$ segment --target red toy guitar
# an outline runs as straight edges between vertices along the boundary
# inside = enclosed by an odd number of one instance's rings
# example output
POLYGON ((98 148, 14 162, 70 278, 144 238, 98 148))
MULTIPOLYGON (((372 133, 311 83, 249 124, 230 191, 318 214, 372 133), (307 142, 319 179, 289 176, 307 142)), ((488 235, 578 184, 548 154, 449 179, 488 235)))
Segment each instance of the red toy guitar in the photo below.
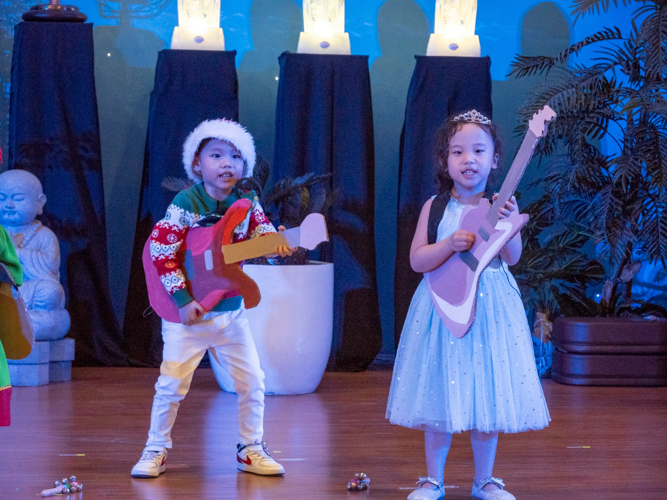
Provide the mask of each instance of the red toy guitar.
MULTIPOLYGON (((216 305, 221 299, 238 295, 243 297, 246 308, 254 308, 260 301, 261 297, 259 289, 254 281, 242 271, 240 261, 272 253, 277 245, 285 245, 291 247, 299 246, 313 250, 321 241, 329 241, 324 217, 319 214, 310 214, 299 227, 233 244, 232 239, 235 228, 244 221, 253 204, 249 199, 240 199, 231 206, 219 222, 209 227, 194 227, 189 231, 185 241, 179 250, 179 256, 186 274, 186 285, 192 297, 208 311, 216 305)), ((161 318, 173 322, 181 322, 176 303, 163 286, 150 254, 150 237, 145 244, 142 257, 149 297, 150 305, 161 318)))
POLYGON ((507 218, 499 219, 498 211, 511 198, 519 183, 531 158, 535 147, 540 137, 544 135, 548 122, 555 118, 556 114, 549 106, 545 106, 529 121, 529 128, 498 195, 493 205, 485 198, 481 199, 477 207, 466 207, 461 216, 460 229, 476 234, 476 240, 470 251, 454 253, 443 265, 431 272, 423 274, 436 310, 446 327, 458 338, 465 336, 473 322, 476 308, 477 290, 481 273, 492 260, 528 221, 528 215, 511 212, 507 218))

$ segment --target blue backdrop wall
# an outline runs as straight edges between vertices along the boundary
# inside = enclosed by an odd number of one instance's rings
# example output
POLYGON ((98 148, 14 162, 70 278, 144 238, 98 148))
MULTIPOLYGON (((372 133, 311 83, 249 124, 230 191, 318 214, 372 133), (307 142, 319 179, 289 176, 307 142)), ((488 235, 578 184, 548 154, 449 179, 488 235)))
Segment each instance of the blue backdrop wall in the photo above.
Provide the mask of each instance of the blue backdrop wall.
MULTIPOLYGON (((121 325, 123 318, 146 135, 149 99, 158 51, 169 48, 172 31, 177 22, 177 0, 67 0, 87 14, 94 27, 96 81, 99 111, 109 252, 110 284, 114 308, 121 325)), ((393 278, 396 225, 398 150, 408 86, 415 62, 414 55, 425 55, 429 34, 433 31, 435 0, 350 0, 346 6, 346 30, 350 35, 353 54, 370 56, 376 147, 376 242, 383 338, 383 353, 393 354, 393 278)), ((494 118, 499 125, 511 159, 521 140, 512 133, 517 124, 516 112, 537 80, 507 78, 510 62, 518 52, 527 55, 553 55, 570 44, 606 26, 616 25, 625 30, 629 29, 631 8, 622 7, 605 16, 587 16, 573 24, 570 0, 543 2, 532 0, 479 0, 477 24, 483 55, 491 56, 492 64, 494 118)), ((295 51, 302 26, 301 2, 297 0, 222 0, 221 24, 224 30, 227 49, 237 51, 236 61, 239 79, 240 120, 255 136, 258 152, 270 162, 273 158, 275 107, 278 84, 278 56, 284 51, 295 51)), ((0 144, 5 150, 7 142, 7 119, 13 28, 29 5, 46 1, 6 0, 0 2, 0 144)), ((540 174, 533 169, 528 172, 523 185, 540 174)), ((594 54, 586 53, 581 56, 584 62, 594 54)))

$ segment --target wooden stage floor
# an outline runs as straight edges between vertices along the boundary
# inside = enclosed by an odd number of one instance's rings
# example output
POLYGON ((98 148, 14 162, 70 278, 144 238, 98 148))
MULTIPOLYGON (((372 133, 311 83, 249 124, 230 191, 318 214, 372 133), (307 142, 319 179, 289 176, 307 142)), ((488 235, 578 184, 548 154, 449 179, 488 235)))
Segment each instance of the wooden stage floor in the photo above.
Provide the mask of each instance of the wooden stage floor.
MULTIPOLYGON (((235 445, 237 441, 236 396, 219 391, 211 369, 198 369, 191 390, 181 406, 173 433, 175 445, 169 456, 166 473, 153 480, 132 479, 129 474, 144 445, 157 370, 134 368, 74 368, 72 382, 33 388, 15 388, 12 403, 12 427, 0 427, 0 499, 34 499, 58 477, 76 475, 84 485, 84 491, 68 498, 165 500, 180 499, 230 499, 259 500, 302 499, 405 499, 418 476, 425 474, 422 433, 388 424, 384 416, 391 371, 382 370, 359 373, 327 373, 315 394, 296 396, 267 396, 264 435, 274 456, 287 470, 284 478, 262 477, 236 472, 235 445), (371 479, 370 491, 347 493, 346 484, 355 472, 365 471, 371 479)), ((518 499, 561 500, 581 499, 620 500, 664 500, 667 496, 667 388, 616 388, 564 386, 546 379, 543 385, 552 417, 551 427, 541 431, 501 436, 494 474, 504 479, 508 488, 518 499)), ((465 433, 454 437, 445 475, 446 499, 469 499, 473 472, 469 436, 465 433)))

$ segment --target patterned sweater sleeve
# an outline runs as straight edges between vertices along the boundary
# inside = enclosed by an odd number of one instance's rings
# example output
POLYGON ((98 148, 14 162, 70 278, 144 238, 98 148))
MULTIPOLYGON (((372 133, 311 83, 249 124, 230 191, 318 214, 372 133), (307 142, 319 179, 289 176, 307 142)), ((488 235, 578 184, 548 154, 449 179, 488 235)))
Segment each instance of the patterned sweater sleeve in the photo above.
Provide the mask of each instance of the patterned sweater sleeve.
POLYGON ((244 222, 237 227, 234 233, 233 242, 237 242, 261 236, 265 234, 273 233, 277 232, 273 225, 266 216, 260 204, 256 201, 253 205, 252 209, 244 222))
POLYGON ((175 300, 179 308, 194 300, 186 288, 185 276, 182 269, 182 265, 177 254, 190 228, 195 222, 195 215, 187 198, 178 194, 168 208, 165 217, 156 224, 150 238, 150 251, 153 263, 166 290, 175 300))

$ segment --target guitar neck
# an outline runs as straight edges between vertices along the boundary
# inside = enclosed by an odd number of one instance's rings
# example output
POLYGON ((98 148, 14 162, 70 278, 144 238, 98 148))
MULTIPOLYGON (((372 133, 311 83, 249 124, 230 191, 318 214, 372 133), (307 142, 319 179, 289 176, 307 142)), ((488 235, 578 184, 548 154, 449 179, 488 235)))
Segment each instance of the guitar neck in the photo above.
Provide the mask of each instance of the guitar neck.
POLYGON ((487 215, 487 222, 494 228, 499 219, 498 213, 500 208, 504 207, 507 201, 511 199, 519 184, 532 157, 534 150, 539 138, 529 129, 524 138, 520 148, 515 157, 511 167, 504 181, 497 197, 487 215))
POLYGON ((265 234, 258 238, 254 238, 237 243, 222 246, 225 262, 229 264, 274 253, 277 245, 283 245, 291 248, 300 247, 312 250, 319 244, 329 239, 325 220, 321 214, 314 213, 308 215, 298 227, 272 234, 265 234))
POLYGON ((229 264, 263 256, 272 253, 278 245, 285 245, 291 247, 299 246, 300 238, 300 227, 296 227, 285 231, 263 235, 263 236, 228 245, 223 245, 223 251, 225 263, 229 264))

